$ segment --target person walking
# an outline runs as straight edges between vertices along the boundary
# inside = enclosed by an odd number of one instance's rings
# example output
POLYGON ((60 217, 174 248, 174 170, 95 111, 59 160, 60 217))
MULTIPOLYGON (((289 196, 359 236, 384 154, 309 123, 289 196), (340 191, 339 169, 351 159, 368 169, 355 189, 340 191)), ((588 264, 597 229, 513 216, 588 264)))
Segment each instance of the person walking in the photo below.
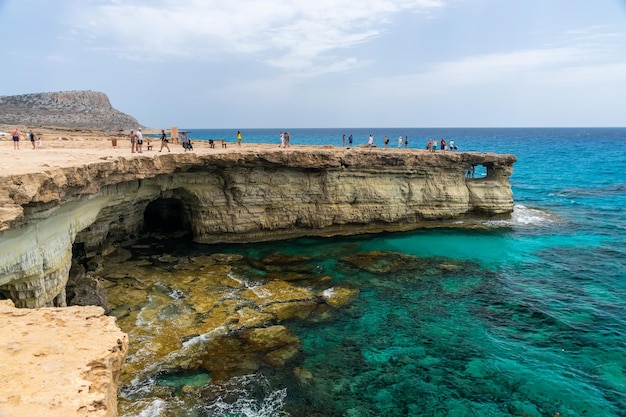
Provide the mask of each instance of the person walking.
POLYGON ((168 145, 169 140, 168 142, 167 136, 164 130, 165 129, 162 129, 161 134, 161 147, 159 151, 160 152, 164 149, 162 148, 167 148, 168 152, 172 152, 171 151, 168 145))
POLYGON ((19 136, 19 132, 18 128, 14 128, 14 129, 12 132, 12 137, 14 148, 14 150, 19 150, 19 141, 20 137, 19 136))
POLYGON ((242 135, 240 131, 238 131, 237 134, 237 139, 238 147, 241 147, 242 135))

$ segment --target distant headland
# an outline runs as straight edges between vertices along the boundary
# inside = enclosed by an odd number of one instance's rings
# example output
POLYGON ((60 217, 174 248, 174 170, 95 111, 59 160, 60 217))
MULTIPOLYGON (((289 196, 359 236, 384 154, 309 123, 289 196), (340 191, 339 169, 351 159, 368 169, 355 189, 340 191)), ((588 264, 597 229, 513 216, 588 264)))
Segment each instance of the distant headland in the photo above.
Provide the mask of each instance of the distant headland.
POLYGON ((48 92, 6 96, 0 96, 0 124, 14 124, 35 127, 60 126, 70 128, 81 128, 100 129, 109 131, 134 128, 141 126, 135 118, 113 108, 107 95, 101 92, 91 91, 64 91, 62 92, 48 92))

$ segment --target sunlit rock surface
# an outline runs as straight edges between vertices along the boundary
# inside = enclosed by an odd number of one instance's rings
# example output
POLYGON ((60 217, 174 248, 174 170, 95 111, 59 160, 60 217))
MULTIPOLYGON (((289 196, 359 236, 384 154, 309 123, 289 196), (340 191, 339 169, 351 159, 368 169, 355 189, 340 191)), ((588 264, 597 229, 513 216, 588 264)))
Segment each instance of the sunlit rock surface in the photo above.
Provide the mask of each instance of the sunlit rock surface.
MULTIPOLYGON (((84 166, 54 167, 27 176, 3 174, 0 188, 0 295, 13 300, 18 307, 64 306, 67 302, 65 289, 73 256, 85 259, 90 273, 100 269, 103 257, 122 243, 131 240, 144 230, 161 225, 190 232, 196 242, 253 242, 307 236, 343 235, 433 227, 472 227, 465 220, 468 215, 496 215, 513 212, 513 200, 509 179, 515 159, 512 155, 415 151, 403 152, 311 148, 284 150, 269 147, 225 153, 173 153, 140 158, 108 157, 84 166), (484 178, 465 178, 466 169, 472 165, 484 165, 488 175, 484 178)), ((293 270, 289 279, 297 282, 304 271, 293 270)))
POLYGON ((106 316, 100 307, 85 307, 17 309, 9 299, 0 302, 0 384, 2 394, 0 398, 0 416, 93 417, 117 417, 117 395, 118 381, 128 347, 128 337, 115 325, 115 318, 106 316))

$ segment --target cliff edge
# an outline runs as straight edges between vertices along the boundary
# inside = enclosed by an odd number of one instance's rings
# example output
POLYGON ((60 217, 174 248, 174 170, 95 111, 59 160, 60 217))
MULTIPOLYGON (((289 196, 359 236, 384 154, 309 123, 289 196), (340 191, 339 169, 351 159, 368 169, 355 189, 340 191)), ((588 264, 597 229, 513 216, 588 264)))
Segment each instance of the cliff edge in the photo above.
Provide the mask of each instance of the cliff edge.
POLYGON ((0 401, 0 416, 91 417, 117 417, 117 384, 128 347, 128 337, 115 325, 115 318, 106 316, 100 307, 74 307, 62 308, 16 309, 10 300, 1 300, 0 305, 0 386, 2 390, 0 401))
MULTIPOLYGON (((88 272, 99 267, 102 257, 121 244, 164 225, 177 233, 186 231, 197 243, 254 242, 310 236, 344 235, 438 227, 475 227, 478 223, 472 219, 506 214, 513 212, 513 198, 509 179, 515 159, 514 155, 387 150, 293 147, 287 150, 268 145, 223 149, 202 148, 197 140, 194 152, 146 153, 87 157, 79 152, 80 159, 68 166, 53 166, 52 152, 42 171, 16 175, 4 171, 0 183, 0 296, 14 300, 18 307, 66 306, 66 286, 73 259, 78 258, 88 272), (466 169, 473 165, 484 165, 487 175, 482 178, 466 178, 466 169)), ((19 155, 25 159, 38 151, 19 155)))
POLYGON ((136 119, 113 108, 106 94, 92 91, 67 91, 63 92, 55 92, 37 93, 8 96, 0 96, 0 124, 16 125, 33 127, 52 126, 58 126, 76 128, 91 128, 115 131, 122 129, 134 129, 140 125, 136 119))

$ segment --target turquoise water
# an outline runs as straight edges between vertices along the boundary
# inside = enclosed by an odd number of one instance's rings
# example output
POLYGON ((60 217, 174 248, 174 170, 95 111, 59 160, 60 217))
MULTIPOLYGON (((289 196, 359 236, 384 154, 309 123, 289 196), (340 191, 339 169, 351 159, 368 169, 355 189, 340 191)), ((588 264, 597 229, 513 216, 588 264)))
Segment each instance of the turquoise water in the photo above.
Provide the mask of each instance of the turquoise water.
MULTIPOLYGON (((555 416, 626 416, 626 135, 626 129, 351 129, 291 129, 292 143, 340 145, 341 133, 354 134, 362 143, 371 131, 378 137, 408 135, 412 146, 423 148, 430 137, 454 139, 462 150, 516 154, 518 161, 511 179, 516 205, 512 218, 491 223, 496 229, 480 230, 444 229, 326 239, 307 239, 251 245, 198 247, 194 250, 237 252, 252 260, 274 253, 306 255, 319 272, 332 276, 332 284, 360 288, 360 295, 353 303, 335 312, 332 321, 292 321, 286 325, 303 340, 302 352, 289 369, 262 369, 258 374, 233 379, 222 387, 238 394, 211 400, 188 415, 245 416, 555 416), (355 255, 378 253, 385 256, 359 268, 348 260, 355 255), (293 367, 309 370, 312 378, 306 384, 293 378, 293 367)), ((244 141, 277 143, 277 129, 244 132, 244 141)), ((199 139, 226 137, 231 131, 191 130, 199 139)), ((166 415, 157 407, 151 415, 166 415)))

